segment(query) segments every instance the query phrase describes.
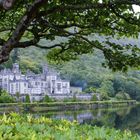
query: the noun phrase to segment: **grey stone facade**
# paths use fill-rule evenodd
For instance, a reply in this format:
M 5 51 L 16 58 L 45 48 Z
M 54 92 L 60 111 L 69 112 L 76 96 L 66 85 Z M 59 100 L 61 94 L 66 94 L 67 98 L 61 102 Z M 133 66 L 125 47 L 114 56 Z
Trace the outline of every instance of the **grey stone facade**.
M 21 73 L 19 66 L 16 62 L 14 65 L 13 63 L 13 68 L 11 69 L 5 69 L 0 71 L 0 88 L 5 90 L 9 93 L 14 96 L 14 94 L 15 96 L 18 92 L 22 98 L 23 95 L 23 97 L 27 95 L 28 93 L 30 96 L 31 100 L 38 100 L 42 99 L 43 96 L 48 95 L 64 95 L 62 94 L 69 95 L 70 93 L 70 82 L 68 81 L 62 80 L 57 73 L 49 69 L 47 65 L 45 66 L 44 64 L 43 69 L 43 70 L 41 74 L 36 74 L 28 70 L 26 74 L 25 75 Z

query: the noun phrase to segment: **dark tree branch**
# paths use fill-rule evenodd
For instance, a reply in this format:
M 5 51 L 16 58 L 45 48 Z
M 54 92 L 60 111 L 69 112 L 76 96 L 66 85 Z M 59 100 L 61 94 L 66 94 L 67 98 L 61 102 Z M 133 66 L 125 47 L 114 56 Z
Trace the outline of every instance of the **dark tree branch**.
M 47 3 L 47 0 L 35 0 L 35 2 L 30 6 L 25 14 L 20 21 L 12 35 L 8 40 L 2 47 L 0 53 L 0 63 L 1 63 L 8 60 L 9 56 L 10 53 L 15 46 L 17 46 L 17 44 L 26 30 L 37 14 L 37 13 L 39 9 L 42 5 Z
M 34 46 L 42 49 L 50 49 L 58 47 L 64 48 L 65 47 L 61 44 L 55 44 L 51 46 L 44 46 L 37 44 Z
M 20 42 L 15 45 L 14 48 L 25 48 L 31 46 L 33 46 L 37 44 L 39 40 L 35 38 L 29 41 L 21 42 Z
M 5 40 L 0 38 L 0 43 L 1 47 L 3 44 L 4 46 Z
M 83 13 L 91 9 L 104 9 L 102 8 L 108 9 L 112 8 L 114 6 L 116 7 L 122 5 L 128 5 L 132 6 L 133 4 L 138 5 L 140 5 L 140 0 L 111 0 L 113 1 L 108 0 L 107 2 L 97 2 L 81 4 L 69 5 L 65 4 L 63 5 L 61 4 L 53 7 L 53 8 L 43 11 L 43 8 L 41 10 L 41 7 L 42 7 L 46 4 L 48 0 L 34 0 L 34 1 L 20 20 L 12 34 L 6 42 L 4 40 L 0 39 L 0 45 L 2 45 L 2 47 L 0 53 L 0 63 L 4 62 L 4 61 L 8 60 L 10 52 L 15 48 L 24 48 L 32 45 L 36 45 L 36 47 L 47 49 L 53 48 L 58 46 L 62 48 L 65 47 L 60 44 L 57 44 L 53 46 L 41 46 L 37 44 L 39 42 L 40 38 L 44 36 L 44 37 L 48 35 L 48 32 L 45 32 L 44 28 L 48 28 L 56 30 L 56 34 L 54 32 L 54 37 L 55 35 L 64 36 L 72 36 L 77 37 L 82 39 L 94 47 L 99 49 L 103 48 L 96 45 L 96 47 L 94 41 L 91 41 L 84 37 L 84 34 L 79 32 L 73 33 L 64 30 L 64 28 L 68 28 L 74 26 L 81 28 L 91 28 L 95 26 L 91 24 L 93 23 L 89 23 L 89 27 L 88 25 L 82 25 L 75 23 L 67 24 L 51 23 L 51 24 L 45 20 L 47 17 L 47 15 L 52 15 L 57 12 L 75 12 L 79 12 Z M 21 42 L 20 41 L 23 35 L 27 29 L 31 29 L 28 27 L 34 26 L 36 27 L 31 30 L 31 31 L 34 36 L 35 39 L 29 41 Z M 132 18 L 129 19 L 121 15 L 113 8 L 112 10 L 116 17 L 123 19 L 127 22 L 130 23 L 132 22 Z M 2 6 L 4 4 L 8 6 L 6 7 L 12 7 L 15 0 L 0 0 Z M 45 9 L 49 8 L 49 6 L 47 7 L 46 5 Z M 6 8 L 4 9 L 8 9 L 10 8 Z M 35 24 L 38 23 L 38 25 Z M 94 25 L 97 26 L 99 25 Z
M 118 17 L 122 19 L 128 23 L 130 24 L 137 25 L 135 24 L 139 25 L 138 20 L 133 19 L 135 18 L 130 17 L 126 17 L 120 14 L 118 14 L 120 13 L 116 11 L 114 6 L 110 6 L 111 9 L 114 14 Z

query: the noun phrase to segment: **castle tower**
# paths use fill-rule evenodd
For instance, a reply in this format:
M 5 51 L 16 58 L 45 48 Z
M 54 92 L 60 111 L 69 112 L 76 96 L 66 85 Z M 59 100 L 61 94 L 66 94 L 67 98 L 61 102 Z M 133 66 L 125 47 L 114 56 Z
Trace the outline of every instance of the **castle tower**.
M 17 63 L 14 63 L 13 66 L 12 71 L 14 74 L 19 73 L 20 73 L 19 66 Z

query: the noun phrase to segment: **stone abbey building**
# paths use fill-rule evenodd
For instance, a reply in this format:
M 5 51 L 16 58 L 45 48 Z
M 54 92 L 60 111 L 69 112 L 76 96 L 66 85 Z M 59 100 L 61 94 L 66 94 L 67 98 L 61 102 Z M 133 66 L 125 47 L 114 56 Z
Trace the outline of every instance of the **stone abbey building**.
M 41 74 L 36 74 L 28 70 L 25 75 L 20 72 L 19 65 L 17 63 L 13 64 L 13 69 L 5 69 L 0 71 L 0 88 L 5 90 L 13 96 L 17 96 L 16 95 L 18 92 L 20 95 L 21 100 L 25 101 L 24 100 L 26 95 L 29 94 L 31 100 L 34 101 L 40 100 L 46 95 L 61 95 L 65 94 L 66 95 L 70 94 L 70 85 L 69 81 L 62 80 L 58 74 L 58 73 L 55 72 L 49 69 L 47 65 L 45 66 L 44 64 L 43 69 L 43 70 Z

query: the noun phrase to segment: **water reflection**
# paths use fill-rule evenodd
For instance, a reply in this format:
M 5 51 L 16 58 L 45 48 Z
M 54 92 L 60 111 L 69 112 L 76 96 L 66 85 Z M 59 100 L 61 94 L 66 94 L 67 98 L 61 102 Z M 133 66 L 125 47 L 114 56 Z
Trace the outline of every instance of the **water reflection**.
M 44 115 L 51 118 L 56 119 L 67 119 L 71 121 L 73 120 L 77 120 L 80 124 L 89 124 L 95 126 L 93 125 L 100 126 L 112 127 L 123 130 L 125 129 L 129 129 L 134 132 L 136 132 L 140 134 L 140 106 L 136 106 L 138 107 L 130 107 L 116 108 L 100 109 L 88 110 L 74 111 L 70 111 L 52 112 L 40 112 L 40 115 Z

